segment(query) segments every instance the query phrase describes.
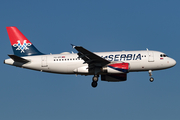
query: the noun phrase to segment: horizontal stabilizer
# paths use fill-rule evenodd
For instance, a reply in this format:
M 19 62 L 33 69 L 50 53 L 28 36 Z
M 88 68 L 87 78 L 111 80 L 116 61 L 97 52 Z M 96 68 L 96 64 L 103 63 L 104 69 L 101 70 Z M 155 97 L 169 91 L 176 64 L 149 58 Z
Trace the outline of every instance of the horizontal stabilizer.
M 15 55 L 7 55 L 16 62 L 25 63 L 31 62 L 28 60 Z

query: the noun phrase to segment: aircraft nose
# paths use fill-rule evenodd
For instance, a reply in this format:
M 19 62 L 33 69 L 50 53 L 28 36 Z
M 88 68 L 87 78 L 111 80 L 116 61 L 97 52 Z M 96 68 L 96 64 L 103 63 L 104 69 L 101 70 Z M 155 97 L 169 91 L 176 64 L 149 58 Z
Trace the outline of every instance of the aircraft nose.
M 171 59 L 170 63 L 172 66 L 172 67 L 176 65 L 176 61 L 173 59 Z

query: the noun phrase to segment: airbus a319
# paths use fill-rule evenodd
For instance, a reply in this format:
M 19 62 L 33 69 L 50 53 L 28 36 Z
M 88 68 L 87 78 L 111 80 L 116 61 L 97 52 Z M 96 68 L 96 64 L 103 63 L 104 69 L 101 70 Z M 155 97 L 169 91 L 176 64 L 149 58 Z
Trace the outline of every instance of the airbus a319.
M 30 69 L 45 72 L 64 74 L 88 75 L 93 75 L 92 80 L 92 84 L 91 82 L 92 87 L 97 87 L 98 79 L 100 75 L 102 81 L 114 82 L 125 81 L 127 80 L 127 73 L 131 72 L 146 71 L 150 72 L 149 73 L 151 83 L 155 80 L 152 76 L 152 71 L 166 69 L 172 67 L 176 65 L 176 61 L 168 56 L 162 52 L 149 50 L 131 51 L 127 51 L 105 52 L 92 52 L 80 46 L 71 45 L 71 46 L 79 52 L 75 53 L 64 52 L 60 54 L 45 54 L 39 51 L 16 27 L 6 27 L 10 41 L 14 54 L 12 55 L 7 55 L 11 58 L 4 60 L 4 63 L 10 65 L 18 67 Z

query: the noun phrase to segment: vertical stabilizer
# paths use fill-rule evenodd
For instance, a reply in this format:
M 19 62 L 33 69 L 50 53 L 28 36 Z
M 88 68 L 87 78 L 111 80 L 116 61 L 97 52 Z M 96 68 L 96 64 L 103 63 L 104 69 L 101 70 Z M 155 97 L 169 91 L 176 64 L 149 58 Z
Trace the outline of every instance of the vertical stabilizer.
M 39 55 L 43 55 L 43 53 L 39 52 L 29 40 L 17 29 L 19 28 L 12 26 L 14 27 L 6 27 L 10 41 L 14 54 L 18 56 L 26 56 Z

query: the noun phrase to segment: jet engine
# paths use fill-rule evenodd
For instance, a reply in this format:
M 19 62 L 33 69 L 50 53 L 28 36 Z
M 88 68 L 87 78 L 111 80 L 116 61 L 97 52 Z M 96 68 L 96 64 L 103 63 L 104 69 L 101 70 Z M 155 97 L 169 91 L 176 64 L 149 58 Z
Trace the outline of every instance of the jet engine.
M 120 73 L 118 74 L 113 74 L 101 75 L 101 79 L 102 81 L 115 82 L 126 81 L 127 79 L 127 73 Z

